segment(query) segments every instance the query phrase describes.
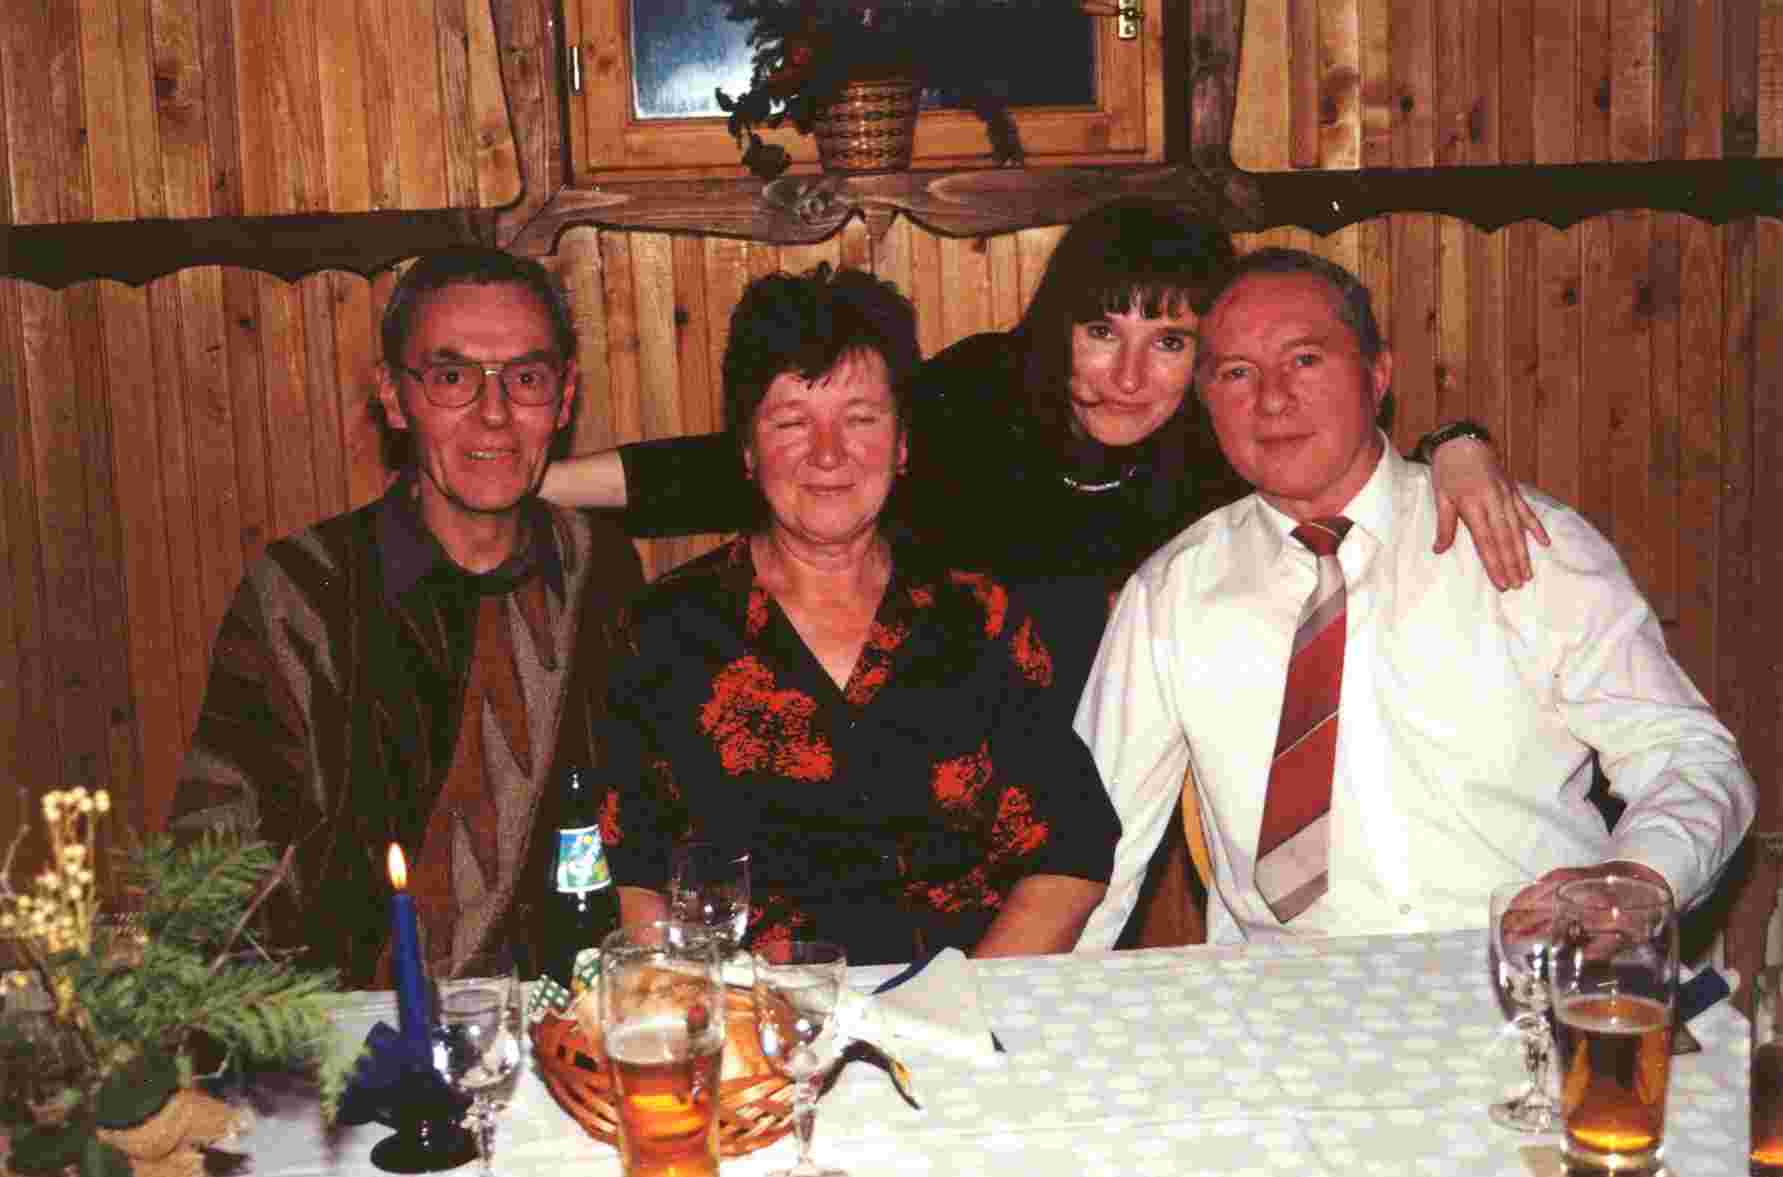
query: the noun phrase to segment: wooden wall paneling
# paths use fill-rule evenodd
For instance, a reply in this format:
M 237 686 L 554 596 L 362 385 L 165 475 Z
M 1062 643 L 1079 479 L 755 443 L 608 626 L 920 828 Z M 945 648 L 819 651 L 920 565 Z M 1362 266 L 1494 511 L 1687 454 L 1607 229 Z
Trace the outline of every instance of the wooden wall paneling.
M 1636 313 L 1646 321 L 1650 352 L 1650 413 L 1648 492 L 1643 528 L 1647 535 L 1653 578 L 1645 585 L 1657 613 L 1675 626 L 1684 605 L 1682 583 L 1697 574 L 1694 568 L 1681 572 L 1678 563 L 1682 479 L 1681 462 L 1681 396 L 1678 361 L 1682 327 L 1680 275 L 1681 217 L 1667 214 L 1650 214 L 1648 256 L 1645 263 L 1644 291 L 1636 291 Z
M 368 207 L 377 211 L 403 207 L 402 156 L 398 90 L 394 63 L 407 57 L 392 40 L 392 21 L 387 0 L 363 0 L 356 6 L 357 38 L 363 69 L 365 102 L 364 127 L 368 173 Z
M 363 505 L 382 495 L 389 478 L 382 457 L 381 430 L 371 408 L 376 391 L 375 373 L 382 357 L 374 306 L 381 309 L 385 298 L 374 298 L 374 284 L 354 275 L 332 272 L 325 276 L 333 314 L 335 338 L 334 371 L 340 393 L 347 502 L 348 508 Z
M 980 241 L 985 249 L 990 282 L 991 303 L 988 329 L 1002 331 L 1010 330 L 1019 319 L 1025 304 L 1021 279 L 1018 240 L 1015 234 L 1000 234 Z
M 1612 243 L 1608 276 L 1610 301 L 1598 321 L 1604 329 L 1604 367 L 1591 369 L 1591 400 L 1607 409 L 1608 484 L 1611 500 L 1612 537 L 1637 582 L 1657 607 L 1663 602 L 1674 606 L 1670 612 L 1660 611 L 1662 621 L 1675 621 L 1675 595 L 1661 579 L 1662 564 L 1657 551 L 1662 513 L 1660 500 L 1676 488 L 1662 484 L 1652 452 L 1656 423 L 1653 402 L 1653 286 L 1650 268 L 1652 253 L 1652 214 L 1644 211 L 1611 214 Z
M 321 90 L 317 70 L 317 23 L 325 0 L 279 0 L 271 5 L 273 53 L 251 64 L 250 84 L 268 85 L 275 124 L 267 129 L 268 140 L 246 145 L 249 150 L 257 148 L 270 157 L 274 185 L 269 212 L 302 212 L 326 210 L 329 204 L 325 151 L 321 141 Z
M 1680 158 L 1708 159 L 1721 157 L 1725 90 L 1724 58 L 1727 17 L 1723 0 L 1667 0 L 1668 6 L 1682 9 L 1677 33 L 1685 40 L 1678 56 L 1682 66 L 1676 84 L 1666 86 L 1667 110 L 1673 100 L 1678 102 L 1673 122 L 1682 127 Z
M 469 110 L 467 122 L 476 181 L 472 203 L 479 208 L 498 208 L 517 201 L 523 193 L 517 141 L 510 115 L 500 58 L 501 48 L 494 28 L 491 0 L 465 0 Z M 541 173 L 534 181 L 542 186 L 550 182 L 550 176 Z
M 1759 56 L 1761 20 L 1758 3 L 1730 0 L 1724 6 L 1723 62 L 1725 86 L 1719 120 L 1722 128 L 1722 155 L 1726 157 L 1751 157 L 1759 154 L 1760 121 L 1759 116 Z
M 447 206 L 451 194 L 447 183 L 443 123 L 445 116 L 439 55 L 424 50 L 435 45 L 437 20 L 435 0 L 391 0 L 388 7 L 390 44 L 396 48 L 392 61 L 397 67 L 395 122 L 396 144 L 400 162 L 400 208 L 438 208 Z
M 1043 277 L 1047 263 L 1066 229 L 1062 226 L 1030 229 L 1017 233 L 1017 249 L 1022 311 L 1031 302 Z
M 302 334 L 301 343 L 307 364 L 303 386 L 309 401 L 307 421 L 311 437 L 311 459 L 317 507 L 315 517 L 304 524 L 345 511 L 350 505 L 345 409 L 352 385 L 342 385 L 337 360 L 337 330 L 328 274 L 314 274 L 291 286 L 301 313 Z
M 26 400 L 23 323 L 19 299 L 24 283 L 0 279 L 0 466 L 9 476 L 0 479 L 0 570 L 6 575 L 9 591 L 0 594 L 0 775 L 13 786 L 0 789 L 0 828 L 14 828 L 24 816 L 17 791 L 37 783 L 27 770 L 42 771 L 35 742 L 51 730 L 41 704 L 46 696 L 40 682 L 43 670 L 42 593 L 35 525 L 35 485 L 29 456 L 34 449 Z
M 270 157 L 278 140 L 280 106 L 273 94 L 278 81 L 274 63 L 272 7 L 277 0 L 231 0 L 235 50 L 236 138 L 240 161 L 242 213 L 291 211 L 278 203 L 277 176 Z
M 730 316 L 749 280 L 747 249 L 741 241 L 725 238 L 709 238 L 704 241 L 705 271 L 703 287 L 709 325 L 706 334 L 705 384 L 710 401 L 706 416 L 716 430 L 724 425 L 722 359 L 728 340 Z
M 674 321 L 677 302 L 677 273 L 669 237 L 663 233 L 636 233 L 630 235 L 638 359 L 641 437 L 651 438 L 677 436 L 686 432 L 683 403 L 688 393 L 686 375 L 680 370 L 679 335 Z M 655 574 L 659 575 L 686 559 L 686 540 L 670 539 L 656 542 Z
M 92 216 L 101 220 L 125 220 L 158 215 L 162 205 L 159 195 L 160 160 L 153 121 L 140 116 L 153 114 L 146 85 L 136 91 L 130 84 L 141 77 L 147 37 L 132 45 L 125 36 L 124 25 L 130 24 L 143 33 L 141 0 L 79 0 L 77 21 L 84 107 L 82 126 L 87 178 L 92 196 Z M 138 195 L 149 195 L 151 203 L 138 212 Z M 138 192 L 137 179 L 141 172 L 153 173 L 142 177 L 146 193 Z
M 986 253 L 977 239 L 938 238 L 938 247 L 940 269 L 938 277 L 943 297 L 930 305 L 930 316 L 939 316 L 941 346 L 979 331 L 988 330 L 991 322 L 991 288 Z M 934 353 L 925 349 L 925 355 Z
M 1722 457 L 1717 599 L 1723 614 L 1717 631 L 1731 640 L 1717 643 L 1718 659 L 1711 696 L 1721 717 L 1738 736 L 1748 729 L 1750 695 L 1746 685 L 1755 644 L 1750 639 L 1758 624 L 1759 599 L 1752 586 L 1760 530 L 1755 518 L 1753 488 L 1757 329 L 1757 223 L 1741 220 L 1725 226 L 1724 317 L 1722 325 L 1722 414 L 1719 422 Z M 1761 814 L 1761 822 L 1776 829 L 1778 813 L 1773 805 Z M 1754 764 L 1757 749 L 1743 749 Z
M 722 429 L 721 354 L 714 351 L 712 335 L 724 336 L 727 308 L 712 304 L 707 279 L 707 250 L 703 239 L 683 235 L 672 238 L 675 351 L 675 364 L 679 379 L 679 434 L 706 434 Z M 716 538 L 695 536 L 680 541 L 679 560 L 688 561 L 714 546 Z
M 222 269 L 221 274 L 229 390 L 232 399 L 231 418 L 235 433 L 234 456 L 244 558 L 251 559 L 278 534 L 271 500 L 265 387 L 266 377 L 262 369 L 262 345 L 263 318 L 259 301 L 259 276 L 240 269 Z
M 1536 238 L 1536 292 L 1539 309 L 1537 337 L 1539 361 L 1536 407 L 1536 482 L 1545 490 L 1563 501 L 1578 505 L 1580 489 L 1580 310 L 1581 289 L 1580 230 L 1565 231 L 1532 225 Z
M 102 392 L 96 358 L 97 288 L 90 285 L 60 294 L 26 287 L 21 296 L 25 332 L 24 353 L 32 451 L 28 456 L 37 489 L 35 530 L 39 538 L 44 587 L 44 635 L 54 744 L 37 771 L 53 764 L 53 783 L 93 786 L 108 782 L 109 748 L 97 682 L 100 670 L 96 655 L 92 595 L 95 553 L 89 533 L 87 467 L 99 457 L 91 451 L 86 401 Z
M 1580 88 L 1577 77 L 1579 28 L 1578 9 L 1574 4 L 1556 4 L 1535 0 L 1532 12 L 1533 47 L 1530 56 L 1533 67 L 1531 102 L 1533 113 L 1533 163 L 1568 163 L 1577 161 L 1577 113 L 1580 102 Z
M 1583 512 L 1602 533 L 1615 540 L 1612 432 L 1614 408 L 1632 397 L 1590 396 L 1594 382 L 1601 378 L 1610 387 L 1635 378 L 1617 344 L 1614 317 L 1620 310 L 1612 269 L 1614 262 L 1614 232 L 1610 221 L 1596 218 L 1576 226 L 1581 248 L 1580 317 L 1581 331 L 1577 362 L 1581 370 L 1580 384 L 1579 455 L 1580 479 L 1576 496 L 1566 500 Z M 1633 386 L 1644 396 L 1645 382 Z
M 1437 250 L 1437 219 L 1434 214 L 1407 214 L 1393 217 L 1392 271 L 1394 276 L 1393 304 L 1384 325 L 1396 356 L 1394 375 L 1396 390 L 1395 434 L 1416 438 L 1439 423 L 1440 409 L 1436 393 L 1439 347 L 1437 335 L 1441 320 L 1439 273 Z
M 178 331 L 157 333 L 168 342 L 156 348 L 158 423 L 156 460 L 165 493 L 164 526 L 172 614 L 169 632 L 176 645 L 176 657 L 168 662 L 181 721 L 172 729 L 181 745 L 189 737 L 201 702 L 215 630 L 242 575 L 249 554 L 244 536 L 252 518 L 263 535 L 265 523 L 263 461 L 242 461 L 245 440 L 256 457 L 265 455 L 260 435 L 258 351 L 250 356 L 253 436 L 244 436 L 239 415 L 245 397 L 238 396 L 224 271 L 214 267 L 187 269 L 150 286 L 150 306 L 158 323 L 176 322 Z M 145 741 L 145 754 L 155 746 Z
M 1391 73 L 1392 31 L 1392 0 L 1357 0 L 1360 121 L 1359 166 L 1364 168 L 1393 166 L 1394 129 L 1398 116 L 1398 104 Z
M 1679 218 L 1677 340 L 1671 377 L 1676 386 L 1679 482 L 1676 561 L 1681 570 L 1677 626 L 1668 636 L 1675 653 L 1700 690 L 1713 698 L 1717 690 L 1715 667 L 1720 619 L 1720 548 L 1724 413 L 1723 388 L 1723 230 L 1686 218 Z
M 1287 75 L 1288 161 L 1292 168 L 1313 168 L 1321 165 L 1320 40 L 1320 0 L 1286 0 L 1287 19 L 1286 71 Z
M 1393 163 L 1400 167 L 1432 167 L 1436 162 L 1435 39 L 1434 0 L 1391 0 L 1390 13 L 1391 28 L 1390 61 L 1395 106 Z
M 279 278 L 256 274 L 264 403 L 265 438 L 260 441 L 266 455 L 269 514 L 268 539 L 288 534 L 317 521 L 327 513 L 319 490 L 317 472 L 302 460 L 293 460 L 293 449 L 273 442 L 303 423 L 318 420 L 310 400 L 311 377 L 307 327 L 301 292 Z M 318 435 L 329 427 L 325 416 L 304 441 L 313 449 L 323 445 Z
M 364 51 L 365 15 L 356 13 L 331 13 L 316 26 L 316 67 L 324 169 L 328 187 L 328 208 L 366 210 L 384 206 L 373 204 L 371 150 L 367 122 L 376 115 L 369 100 L 374 88 L 368 76 Z M 388 102 L 388 90 L 378 96 Z M 368 3 L 367 8 L 383 7 Z
M 922 354 L 926 356 L 934 354 L 951 341 L 947 333 L 944 306 L 950 297 L 941 279 L 941 238 L 926 232 L 913 231 L 910 238 L 911 269 L 909 283 L 905 290 L 918 309 L 918 328 Z
M 515 178 L 521 189 L 514 204 L 502 212 L 499 239 L 508 242 L 564 183 L 565 127 L 559 101 L 560 58 L 554 7 L 537 3 L 492 3 L 493 31 L 501 54 L 498 100 L 505 95 L 505 110 L 511 122 L 515 159 Z M 506 203 L 485 198 L 485 207 Z
M 1538 259 L 1538 240 L 1545 227 L 1526 221 L 1509 225 L 1496 236 L 1502 238 L 1502 341 L 1497 360 L 1496 377 L 1502 381 L 1499 443 L 1513 477 L 1540 486 L 1539 445 L 1539 406 L 1541 353 L 1538 323 L 1544 313 Z
M 1533 161 L 1535 126 L 1538 116 L 1533 100 L 1534 61 L 1532 52 L 1535 38 L 1534 9 L 1543 0 L 1502 0 L 1496 5 L 1479 5 L 1483 42 L 1491 38 L 1490 20 L 1497 16 L 1497 51 L 1489 85 L 1494 117 L 1485 120 L 1493 129 L 1495 149 L 1487 154 L 1496 163 L 1519 164 Z
M 1783 502 L 1783 362 L 1783 245 L 1783 222 L 1767 219 L 1756 223 L 1752 413 L 1752 495 L 1755 538 L 1752 582 L 1753 600 L 1764 604 L 1757 617 L 1757 657 L 1748 667 L 1754 695 L 1748 726 L 1753 760 L 1774 784 L 1776 767 L 1783 762 L 1783 679 L 1778 673 L 1779 651 L 1783 651 L 1783 615 L 1775 605 L 1783 588 L 1783 524 L 1778 521 L 1777 505 Z M 1773 816 L 1783 817 L 1783 797 L 1772 791 Z M 1783 14 L 1767 14 L 1767 22 L 1783 27 Z M 1760 147 L 1769 147 L 1767 130 Z
M 1291 70 L 1287 0 L 1245 0 L 1243 48 L 1239 56 L 1239 82 L 1233 118 L 1232 157 L 1238 167 L 1253 171 L 1282 171 L 1292 166 L 1289 127 L 1285 115 L 1291 98 L 1289 88 Z
M 102 311 L 110 482 L 115 492 L 96 520 L 95 533 L 119 539 L 118 577 L 95 577 L 96 616 L 106 623 L 106 647 L 118 666 L 106 680 L 113 733 L 112 778 L 119 805 L 134 829 L 159 829 L 165 817 L 158 800 L 172 793 L 174 767 L 160 751 L 170 743 L 163 733 L 185 731 L 178 677 L 179 660 L 168 554 L 160 415 L 163 388 L 179 377 L 178 337 L 154 331 L 154 318 L 170 309 L 150 291 L 103 283 L 99 289 Z M 173 279 L 162 279 L 162 291 L 176 287 Z
M 1757 61 L 1757 152 L 1763 156 L 1774 156 L 1783 151 L 1783 6 L 1771 0 L 1754 5 L 1758 9 L 1757 36 L 1754 43 Z
M 1613 74 L 1611 11 L 1612 0 L 1573 0 L 1578 9 L 1578 55 L 1573 67 L 1575 83 L 1578 88 L 1576 161 L 1585 162 L 1605 161 L 1611 158 L 1611 122 Z
M 833 268 L 841 264 L 840 243 L 838 236 L 832 236 L 824 241 L 810 245 L 789 245 L 780 247 L 779 269 L 791 274 L 802 274 L 826 262 Z
M 1525 61 L 1526 41 L 1511 43 L 1507 51 L 1503 36 L 1505 19 L 1519 14 L 1518 3 L 1499 0 L 1495 3 L 1467 5 L 1464 32 L 1467 38 L 1465 51 L 1470 83 L 1466 102 L 1457 104 L 1462 113 L 1467 146 L 1463 162 L 1475 164 L 1495 164 L 1501 162 L 1500 122 L 1503 116 L 1503 74 L 1509 58 Z
M 1462 225 L 1468 316 L 1457 330 L 1465 339 L 1467 361 L 1458 399 L 1464 415 L 1489 423 L 1495 437 L 1507 436 L 1507 398 L 1510 382 L 1507 373 L 1511 358 L 1508 347 L 1507 324 L 1512 297 L 1507 285 L 1506 259 L 1509 253 L 1509 239 L 1505 230 L 1490 234 Z
M 1611 0 L 1609 146 L 1608 159 L 1624 162 L 1652 161 L 1659 140 L 1657 100 L 1663 84 L 1656 76 L 1656 40 L 1658 32 L 1658 0 Z
M 150 45 L 147 60 L 152 63 L 151 89 L 159 153 L 158 163 L 164 197 L 162 215 L 177 218 L 197 218 L 210 216 L 211 167 L 206 109 L 206 80 L 199 20 L 201 5 L 193 0 L 149 0 Z
M 240 113 L 237 86 L 237 41 L 234 0 L 196 0 L 198 15 L 198 35 L 203 75 L 203 114 L 209 171 L 206 192 L 209 216 L 240 215 L 245 209 L 238 130 Z M 361 7 L 369 7 L 374 0 L 365 0 Z
M 599 237 L 600 273 L 606 331 L 605 337 L 609 402 L 612 432 L 608 445 L 644 438 L 644 375 L 641 369 L 637 294 L 633 276 L 632 233 L 602 232 Z M 672 565 L 672 557 L 661 556 L 652 542 L 639 543 L 645 576 L 652 579 Z
M 1319 127 L 1318 166 L 1325 169 L 1354 169 L 1360 166 L 1362 126 L 1361 97 L 1361 54 L 1358 0 L 1319 0 L 1317 98 Z
M 573 433 L 570 448 L 576 452 L 609 448 L 616 440 L 614 397 L 609 361 L 602 255 L 600 248 L 601 233 L 591 228 L 575 228 L 565 234 L 554 257 L 548 260 L 567 292 L 578 335 L 578 367 L 581 386 L 580 406 L 573 423 Z
M 1476 110 L 1482 66 L 1473 43 L 1478 32 L 1473 26 L 1478 6 L 1459 4 L 1436 4 L 1433 15 L 1434 69 L 1432 95 L 1436 162 L 1443 166 L 1460 166 L 1469 163 L 1474 135 L 1471 124 L 1476 114 L 1483 120 L 1485 113 L 1483 108 Z
M 1652 14 L 1654 83 L 1653 88 L 1654 138 L 1650 158 L 1668 160 L 1685 159 L 1686 115 L 1689 109 L 1687 86 L 1689 78 L 1688 58 L 1689 47 L 1688 12 L 1689 0 L 1651 0 L 1654 10 Z
M 1475 414 L 1471 403 L 1470 386 L 1473 379 L 1471 339 L 1476 317 L 1483 321 L 1493 309 L 1474 304 L 1469 244 L 1474 232 L 1469 226 L 1453 217 L 1438 217 L 1433 219 L 1436 236 L 1435 260 L 1437 291 L 1432 399 L 1439 422 Z
M 88 220 L 93 214 L 86 146 L 83 140 L 85 121 L 84 78 L 81 71 L 78 12 L 73 4 L 45 5 L 49 18 L 49 36 L 39 57 L 32 59 L 28 69 L 44 71 L 49 91 L 49 102 L 35 108 L 57 140 L 51 171 L 44 176 L 53 194 L 51 205 L 56 220 Z M 32 107 L 20 113 L 31 118 Z
M 856 216 L 845 223 L 837 237 L 839 264 L 846 267 L 872 272 L 874 266 L 874 252 L 872 236 L 864 219 Z
M 914 301 L 915 295 L 912 280 L 913 265 L 912 242 L 916 232 L 908 217 L 897 217 L 874 246 L 873 271 L 882 279 L 890 282 Z M 919 327 L 923 311 L 920 302 L 918 308 Z
M 454 207 L 475 207 L 478 199 L 476 147 L 472 131 L 471 83 L 468 57 L 469 41 L 466 6 L 475 6 L 480 0 L 438 0 L 435 6 L 435 42 L 439 54 L 441 115 L 440 132 L 442 136 L 447 204 Z M 483 8 L 487 13 L 487 0 L 482 0 Z

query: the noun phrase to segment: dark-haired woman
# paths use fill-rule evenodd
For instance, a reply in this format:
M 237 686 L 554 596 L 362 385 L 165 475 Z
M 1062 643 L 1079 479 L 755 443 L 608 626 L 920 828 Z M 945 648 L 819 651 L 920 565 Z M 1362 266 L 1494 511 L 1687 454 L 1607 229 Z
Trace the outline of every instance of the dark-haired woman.
M 910 462 L 887 510 L 947 564 L 984 568 L 1021 587 L 1051 645 L 1056 678 L 1073 696 L 1087 676 L 1105 620 L 1107 596 L 1155 549 L 1205 512 L 1242 494 L 1191 396 L 1200 316 L 1210 307 L 1236 254 L 1227 234 L 1154 202 L 1123 199 L 1084 216 L 1063 235 L 1017 328 L 965 338 L 922 364 L 906 397 Z M 715 435 L 641 443 L 553 464 L 540 493 L 565 505 L 623 507 L 634 534 L 659 535 L 747 528 L 745 473 L 727 437 Z M 1495 584 L 1515 588 L 1530 577 L 1524 532 L 1547 538 L 1488 447 L 1476 440 L 1451 440 L 1436 450 L 1434 485 L 1452 537 L 1455 514 L 1465 521 Z

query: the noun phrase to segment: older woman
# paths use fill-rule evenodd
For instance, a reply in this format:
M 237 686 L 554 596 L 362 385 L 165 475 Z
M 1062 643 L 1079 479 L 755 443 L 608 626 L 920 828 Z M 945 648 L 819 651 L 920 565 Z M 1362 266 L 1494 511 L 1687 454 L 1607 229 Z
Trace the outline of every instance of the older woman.
M 847 944 L 852 961 L 898 961 L 947 944 L 985 955 L 1069 950 L 1105 888 L 1119 825 L 1083 746 L 1066 724 L 1046 638 L 1016 594 L 990 575 L 945 567 L 881 517 L 908 451 L 901 391 L 919 360 L 912 309 L 892 288 L 865 274 L 822 268 L 800 277 L 777 275 L 752 283 L 734 312 L 724 366 L 727 421 L 762 509 L 752 531 L 653 585 L 628 620 L 633 653 L 612 680 L 612 860 L 627 923 L 661 914 L 668 844 L 686 832 L 751 849 L 757 899 L 751 936 L 819 936 Z

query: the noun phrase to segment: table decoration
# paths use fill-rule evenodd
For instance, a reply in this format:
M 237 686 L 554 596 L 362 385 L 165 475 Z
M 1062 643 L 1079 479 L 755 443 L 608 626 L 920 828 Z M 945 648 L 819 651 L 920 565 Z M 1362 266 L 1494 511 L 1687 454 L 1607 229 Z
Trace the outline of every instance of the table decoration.
M 429 1005 L 427 995 L 427 974 L 421 958 L 416 910 L 412 896 L 408 893 L 406 860 L 399 844 L 391 842 L 387 854 L 387 867 L 394 892 L 390 909 L 392 968 L 398 1002 L 400 1034 L 411 1050 L 423 1055 L 428 1052 Z
M 194 1177 L 202 1169 L 201 1149 L 227 1136 L 242 1121 L 236 1110 L 202 1092 L 201 1081 L 227 1070 L 306 1067 L 318 1062 L 330 1035 L 328 1016 L 336 977 L 331 971 L 307 969 L 258 949 L 248 932 L 254 914 L 289 869 L 267 845 L 232 834 L 208 834 L 182 846 L 163 836 L 144 839 L 123 855 L 110 905 L 100 895 L 99 826 L 111 808 L 109 793 L 78 788 L 47 793 L 41 801 L 49 852 L 46 866 L 27 884 L 14 884 L 13 873 L 27 830 L 17 831 L 0 866 L 0 947 L 11 959 L 0 989 L 0 1124 L 9 1140 L 5 1166 L 18 1174 L 78 1172 L 83 1177 Z

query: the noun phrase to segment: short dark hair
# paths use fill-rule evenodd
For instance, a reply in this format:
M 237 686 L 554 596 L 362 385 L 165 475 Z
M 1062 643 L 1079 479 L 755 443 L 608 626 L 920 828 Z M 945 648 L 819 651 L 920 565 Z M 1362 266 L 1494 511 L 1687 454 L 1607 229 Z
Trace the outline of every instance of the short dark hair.
M 1075 325 L 1137 309 L 1148 318 L 1185 311 L 1207 313 L 1237 256 L 1230 236 L 1218 226 L 1189 215 L 1181 207 L 1150 198 L 1130 197 L 1104 204 L 1073 223 L 1060 240 L 1016 330 L 1023 354 L 1022 377 L 1032 417 L 1055 445 L 1064 445 L 1071 433 L 1069 387 L 1072 365 L 1072 335 Z
M 519 257 L 497 248 L 478 246 L 456 246 L 420 254 L 402 274 L 391 293 L 381 321 L 381 342 L 384 362 L 394 368 L 400 367 L 420 302 L 424 296 L 447 287 L 462 284 L 487 285 L 514 284 L 526 287 L 538 298 L 551 319 L 554 343 L 562 362 L 576 358 L 576 330 L 567 299 L 558 281 L 535 259 Z
M 1295 275 L 1304 274 L 1321 279 L 1332 286 L 1338 319 L 1354 334 L 1363 360 L 1371 364 L 1384 349 L 1384 340 L 1373 308 L 1370 290 L 1355 274 L 1342 265 L 1307 251 L 1283 247 L 1265 247 L 1243 255 L 1234 267 L 1225 288 L 1229 288 L 1246 276 L 1257 274 Z
M 886 363 L 895 406 L 901 423 L 906 420 L 905 389 L 921 360 L 914 307 L 893 285 L 861 270 L 833 268 L 827 262 L 798 276 L 778 272 L 753 281 L 745 289 L 732 314 L 722 368 L 726 425 L 740 448 L 774 378 L 788 372 L 810 379 L 829 371 L 848 353 L 873 351 Z

